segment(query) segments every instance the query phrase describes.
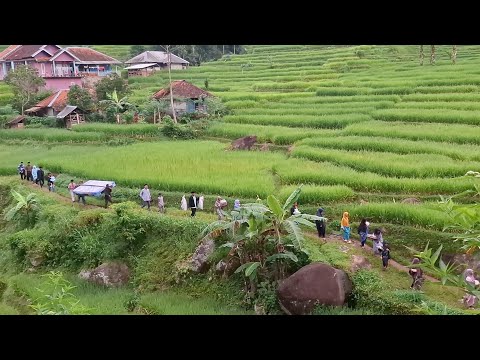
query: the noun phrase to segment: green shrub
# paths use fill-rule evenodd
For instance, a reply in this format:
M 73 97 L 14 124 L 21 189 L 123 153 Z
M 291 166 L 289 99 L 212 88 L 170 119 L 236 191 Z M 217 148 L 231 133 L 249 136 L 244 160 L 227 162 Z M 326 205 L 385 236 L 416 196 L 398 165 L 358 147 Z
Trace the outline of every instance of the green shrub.
M 169 120 L 166 120 L 162 129 L 162 134 L 170 138 L 175 139 L 192 139 L 196 138 L 196 134 L 194 130 L 190 127 L 186 125 L 176 124 Z

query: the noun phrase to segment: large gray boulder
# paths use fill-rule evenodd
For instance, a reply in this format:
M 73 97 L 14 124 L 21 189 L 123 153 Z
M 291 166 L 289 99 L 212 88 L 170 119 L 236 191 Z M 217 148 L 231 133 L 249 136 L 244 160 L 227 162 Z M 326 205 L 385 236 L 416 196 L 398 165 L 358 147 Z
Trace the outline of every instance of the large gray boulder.
M 190 267 L 191 271 L 198 273 L 203 273 L 208 271 L 210 265 L 208 261 L 209 256 L 213 253 L 215 249 L 215 244 L 213 239 L 207 239 L 202 242 L 197 248 L 192 256 L 190 263 Z
M 280 284 L 277 290 L 277 294 L 280 306 L 284 312 L 290 315 L 302 315 L 311 313 L 317 305 L 336 306 L 343 306 L 352 290 L 352 283 L 345 272 L 322 263 L 313 263 L 303 267 Z
M 79 277 L 93 283 L 109 287 L 118 287 L 127 284 L 129 280 L 131 275 L 130 270 L 127 265 L 119 262 L 107 262 L 102 264 L 96 268 L 92 270 L 83 270 L 79 273 Z

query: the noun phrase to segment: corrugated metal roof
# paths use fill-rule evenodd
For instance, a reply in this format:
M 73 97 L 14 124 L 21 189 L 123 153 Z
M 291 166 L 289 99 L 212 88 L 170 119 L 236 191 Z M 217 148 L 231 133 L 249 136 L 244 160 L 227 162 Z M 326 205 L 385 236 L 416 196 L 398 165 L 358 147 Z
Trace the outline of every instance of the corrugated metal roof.
M 157 63 L 147 63 L 145 64 L 138 64 L 130 66 L 125 68 L 126 70 L 141 69 L 146 68 L 157 65 Z
M 190 98 L 197 99 L 204 96 L 206 97 L 213 96 L 213 95 L 206 91 L 184 80 L 177 81 L 172 81 L 172 91 L 174 97 L 183 98 Z M 163 98 L 169 96 L 170 92 L 170 88 L 168 85 L 166 88 L 162 89 L 156 93 L 152 96 L 157 99 Z
M 106 55 L 100 52 L 90 48 L 84 47 L 67 47 L 66 50 L 79 59 L 81 64 L 82 63 L 86 62 L 94 64 L 106 63 L 111 64 L 120 64 L 121 62 L 114 58 Z
M 67 105 L 57 116 L 57 118 L 62 119 L 64 118 L 76 109 L 77 109 L 77 106 L 75 106 Z
M 16 117 L 12 120 L 5 125 L 12 125 L 17 124 L 23 121 L 26 117 L 24 115 L 20 115 Z
M 160 51 L 146 51 L 142 53 L 125 62 L 125 63 L 129 64 L 146 63 L 157 63 L 168 64 L 168 57 L 166 52 Z M 172 53 L 171 54 L 171 64 L 189 64 L 189 62 L 179 57 Z

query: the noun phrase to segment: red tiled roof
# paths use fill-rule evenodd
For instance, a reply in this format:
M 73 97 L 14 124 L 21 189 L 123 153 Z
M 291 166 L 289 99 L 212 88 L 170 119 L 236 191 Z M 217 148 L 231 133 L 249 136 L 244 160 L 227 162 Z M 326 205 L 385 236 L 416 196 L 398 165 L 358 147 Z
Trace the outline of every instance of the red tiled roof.
M 22 45 L 11 45 L 7 47 L 7 48 L 0 52 L 0 60 L 3 60 L 3 58 L 17 48 L 21 46 Z
M 67 102 L 67 98 L 69 90 L 67 89 L 65 90 L 60 90 L 43 100 L 36 104 L 35 107 L 42 108 L 50 107 L 54 108 L 55 111 L 59 111 L 65 107 Z
M 193 98 L 197 99 L 203 96 L 209 97 L 213 95 L 206 91 L 201 89 L 194 85 L 184 80 L 177 81 L 173 81 L 172 86 L 173 96 L 180 98 Z M 164 98 L 170 95 L 170 87 L 168 86 L 164 89 L 162 89 L 156 93 L 152 96 L 156 99 Z
M 33 54 L 39 50 L 43 45 L 22 45 L 9 54 L 5 56 L 4 60 L 12 61 L 13 60 L 19 60 L 31 58 Z
M 81 61 L 86 61 L 90 62 L 99 61 L 113 63 L 120 63 L 119 61 L 113 58 L 95 50 L 90 48 L 84 47 L 70 47 L 66 48 L 68 52 L 75 56 Z

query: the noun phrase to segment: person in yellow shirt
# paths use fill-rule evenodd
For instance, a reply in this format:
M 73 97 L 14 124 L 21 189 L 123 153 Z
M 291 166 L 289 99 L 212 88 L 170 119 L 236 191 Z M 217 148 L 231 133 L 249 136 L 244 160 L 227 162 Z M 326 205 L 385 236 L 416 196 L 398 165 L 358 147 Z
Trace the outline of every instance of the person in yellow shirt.
M 345 242 L 352 243 L 352 242 L 350 239 L 350 229 L 349 218 L 349 214 L 348 212 L 344 212 L 343 215 L 341 222 L 341 228 L 343 232 L 343 239 Z

